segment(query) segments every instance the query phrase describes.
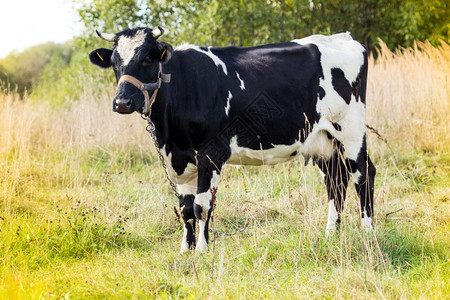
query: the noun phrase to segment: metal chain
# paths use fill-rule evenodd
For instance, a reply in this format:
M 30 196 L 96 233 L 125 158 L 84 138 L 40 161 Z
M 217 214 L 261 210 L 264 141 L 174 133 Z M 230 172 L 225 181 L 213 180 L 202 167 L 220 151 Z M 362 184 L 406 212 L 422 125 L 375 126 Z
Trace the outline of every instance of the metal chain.
M 166 177 L 170 184 L 173 192 L 178 199 L 180 195 L 177 190 L 177 188 L 175 184 L 172 180 L 169 175 L 169 172 L 164 158 L 160 150 L 159 144 L 156 137 L 155 126 L 149 116 L 146 117 L 142 116 L 147 120 L 148 124 L 146 127 L 146 131 L 150 133 L 157 152 L 160 160 L 164 169 L 166 176 Z
M 247 230 L 247 223 L 244 227 L 240 228 L 235 231 L 232 232 L 218 231 L 210 229 L 209 228 L 209 232 L 213 233 L 216 236 L 231 236 L 236 235 L 243 232 L 246 228 Z
M 244 227 L 240 228 L 232 224 L 235 228 L 239 228 L 238 229 L 232 232 L 228 231 L 217 231 L 213 229 L 209 228 L 209 232 L 213 233 L 214 237 L 217 236 L 232 236 L 240 233 L 244 231 L 247 227 L 248 222 L 246 220 Z M 211 196 L 212 196 L 211 203 L 211 210 L 210 219 L 214 229 L 214 214 L 216 206 L 216 199 L 217 187 L 213 187 L 215 188 L 210 188 Z
M 170 184 L 173 192 L 178 199 L 180 195 L 178 192 L 175 184 L 170 177 L 168 169 L 163 155 L 160 150 L 159 143 L 157 142 L 155 125 L 152 121 L 149 116 L 142 115 L 142 118 L 147 120 L 148 123 L 146 127 L 146 131 L 150 133 L 152 139 L 160 160 L 165 171 L 166 177 Z M 212 233 L 216 236 L 232 236 L 240 233 L 244 231 L 247 227 L 247 222 L 244 227 L 238 229 L 232 232 L 223 232 L 210 229 L 208 230 Z M 215 208 L 215 191 L 213 194 L 213 200 L 212 215 Z

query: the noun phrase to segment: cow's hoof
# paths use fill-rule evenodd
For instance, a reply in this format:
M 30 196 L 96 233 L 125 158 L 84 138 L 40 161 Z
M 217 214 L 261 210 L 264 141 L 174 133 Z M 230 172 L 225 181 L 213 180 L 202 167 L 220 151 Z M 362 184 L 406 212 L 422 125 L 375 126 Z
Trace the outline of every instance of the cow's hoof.
M 372 233 L 373 231 L 373 222 L 371 217 L 368 217 L 365 213 L 364 216 L 361 220 L 361 223 L 362 227 L 366 233 Z
M 181 254 L 179 255 L 185 254 L 183 253 L 189 252 L 189 248 L 187 246 L 183 245 L 182 245 L 179 253 Z
M 208 250 L 208 246 L 206 242 L 204 243 L 198 243 L 195 250 L 198 253 L 206 253 Z
M 374 233 L 374 229 L 372 224 L 362 224 L 363 229 L 365 233 L 369 235 L 369 234 L 373 234 Z
M 333 228 L 326 228 L 325 233 L 325 238 L 329 239 L 330 238 L 336 235 L 337 231 L 336 227 L 331 227 Z

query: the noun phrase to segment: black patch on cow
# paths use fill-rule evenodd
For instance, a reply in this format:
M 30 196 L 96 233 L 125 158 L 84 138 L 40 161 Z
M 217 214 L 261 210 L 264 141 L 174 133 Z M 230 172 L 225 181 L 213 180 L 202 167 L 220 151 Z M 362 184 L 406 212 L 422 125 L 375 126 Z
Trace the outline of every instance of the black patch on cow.
M 321 100 L 325 97 L 326 93 L 324 89 L 321 87 L 319 87 L 318 95 L 320 100 Z
M 346 159 L 346 162 L 347 170 L 348 168 L 349 172 L 354 173 L 358 170 L 357 167 L 357 162 L 354 160 L 350 159 Z
M 339 68 L 333 68 L 331 71 L 332 79 L 332 83 L 333 87 L 340 96 L 344 99 L 347 104 L 349 104 L 351 100 L 352 88 L 352 87 L 346 78 L 344 72 Z
M 194 212 L 197 219 L 200 220 L 202 219 L 202 210 L 203 212 L 202 206 L 198 205 L 199 204 L 194 203 Z
M 297 155 L 298 153 L 298 151 L 295 151 L 289 155 L 292 157 L 293 157 Z
M 365 51 L 363 53 L 364 58 L 364 62 L 360 69 L 360 71 L 357 79 L 353 85 L 352 89 L 353 87 L 352 93 L 354 94 L 357 101 L 361 100 L 361 102 L 365 104 L 366 92 L 367 79 L 368 67 L 368 52 L 366 48 L 365 47 Z
M 333 137 L 327 130 L 326 134 L 327 132 L 327 136 L 330 141 L 331 139 L 332 141 Z
M 186 240 L 190 249 L 195 247 L 195 220 L 194 207 L 194 203 L 195 195 L 180 195 L 179 199 L 179 203 L 184 223 L 184 225 L 187 231 Z
M 333 122 L 332 124 L 334 128 L 338 131 L 341 131 L 342 129 L 342 128 L 337 122 Z
M 282 117 L 283 111 L 277 104 L 275 100 L 270 97 L 263 89 L 250 103 L 245 109 L 245 115 L 257 126 L 262 129 L 265 129 L 268 122 L 275 119 Z

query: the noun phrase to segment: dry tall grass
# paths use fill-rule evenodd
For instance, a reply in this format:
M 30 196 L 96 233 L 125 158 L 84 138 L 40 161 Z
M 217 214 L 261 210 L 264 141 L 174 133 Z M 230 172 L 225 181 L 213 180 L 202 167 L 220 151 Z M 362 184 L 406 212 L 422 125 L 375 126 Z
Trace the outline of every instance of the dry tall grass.
M 427 151 L 448 152 L 450 137 L 449 125 L 450 69 L 450 46 L 444 42 L 440 47 L 434 47 L 428 43 L 415 43 L 414 47 L 391 52 L 384 43 L 380 41 L 380 54 L 376 61 L 372 56 L 369 62 L 369 75 L 367 97 L 367 116 L 368 124 L 377 128 L 387 140 L 393 139 L 404 142 L 404 147 L 418 148 Z
M 84 149 L 105 144 L 125 147 L 138 145 L 144 147 L 148 147 L 148 136 L 144 134 L 145 130 L 145 122 L 136 115 L 132 117 L 119 115 L 111 111 L 111 100 L 113 96 L 114 87 L 110 85 L 102 99 L 94 99 L 90 94 L 84 94 L 80 100 L 71 105 L 66 106 L 60 109 L 54 109 L 50 102 L 34 103 L 27 99 L 21 100 L 14 94 L 0 95 L 0 152 L 8 152 L 12 149 L 30 151 L 44 147 L 61 148 L 74 147 Z

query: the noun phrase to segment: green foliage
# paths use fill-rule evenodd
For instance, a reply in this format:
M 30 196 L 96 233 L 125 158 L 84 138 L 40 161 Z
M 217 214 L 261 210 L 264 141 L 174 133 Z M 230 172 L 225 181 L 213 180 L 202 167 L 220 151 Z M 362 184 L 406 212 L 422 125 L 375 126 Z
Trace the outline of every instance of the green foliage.
M 392 49 L 400 45 L 399 34 L 399 29 L 395 25 L 399 7 L 401 6 L 402 0 L 322 0 L 320 1 L 312 1 L 313 5 L 312 12 L 314 22 L 313 26 L 317 32 L 325 33 L 329 34 L 348 31 L 352 33 L 353 37 L 369 47 L 370 50 L 374 50 L 379 37 Z
M 81 95 L 87 91 L 98 98 L 101 91 L 97 86 L 104 86 L 114 81 L 112 72 L 106 72 L 90 64 L 87 50 L 77 47 L 73 47 L 73 53 L 69 63 L 65 62 L 63 57 L 57 54 L 53 56 L 45 67 L 38 83 L 33 90 L 31 97 L 33 100 L 42 102 L 45 101 L 50 102 L 56 109 L 62 105 L 67 103 L 69 104 L 78 99 Z
M 12 89 L 16 89 L 22 94 L 29 90 L 38 83 L 40 77 L 46 66 L 52 59 L 52 57 L 57 56 L 60 58 L 60 63 L 67 64 L 70 60 L 72 52 L 72 48 L 69 44 L 61 45 L 53 43 L 46 43 L 29 48 L 20 53 L 14 52 L 10 54 L 5 58 L 0 61 L 0 74 L 0 80 L 4 80 L 7 82 L 2 85 L 10 86 Z
M 450 9 L 448 1 L 432 0 L 407 0 L 401 8 L 400 11 L 400 25 L 404 38 L 402 46 L 412 46 L 415 40 L 429 40 L 434 45 L 439 45 L 441 39 L 442 40 L 448 43 L 450 36 Z
M 7 90 L 8 83 L 8 79 L 10 75 L 6 68 L 1 64 L 0 65 L 0 92 L 2 92 L 5 90 Z
M 447 1 L 437 0 L 430 1 L 418 0 L 267 0 L 263 1 L 255 0 L 242 1 L 234 0 L 189 1 L 185 0 L 168 1 L 164 0 L 130 1 L 111 1 L 96 0 L 82 6 L 79 12 L 87 30 L 93 33 L 95 28 L 102 28 L 107 31 L 116 32 L 125 28 L 141 25 L 150 26 L 163 25 L 171 31 L 167 38 L 174 44 L 185 42 L 221 46 L 232 44 L 239 46 L 249 46 L 266 43 L 285 41 L 317 33 L 327 34 L 350 31 L 354 37 L 367 45 L 369 49 L 374 50 L 380 37 L 392 49 L 401 46 L 410 46 L 414 40 L 428 40 L 435 44 L 441 39 L 445 41 L 449 40 L 449 13 Z
M 94 0 L 89 2 L 83 1 L 73 1 L 76 2 L 80 2 L 81 6 L 77 9 L 82 20 L 86 24 L 90 24 L 91 27 L 98 28 L 104 28 L 116 32 L 122 29 L 135 26 L 142 16 L 139 12 L 140 8 L 137 1 L 133 0 Z

